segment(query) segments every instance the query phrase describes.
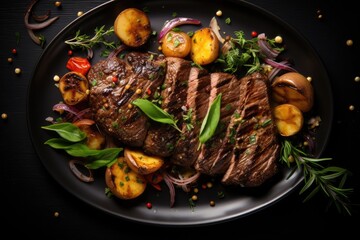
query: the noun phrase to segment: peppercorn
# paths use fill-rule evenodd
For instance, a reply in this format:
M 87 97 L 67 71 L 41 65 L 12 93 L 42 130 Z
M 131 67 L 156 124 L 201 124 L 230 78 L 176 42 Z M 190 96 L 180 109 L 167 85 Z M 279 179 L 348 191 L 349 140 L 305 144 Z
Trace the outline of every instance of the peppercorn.
M 62 3 L 60 1 L 56 1 L 55 4 L 56 7 L 60 7 Z
M 17 75 L 21 73 L 21 69 L 19 68 L 15 68 L 14 72 L 16 73 L 14 74 L 18 74 Z
M 8 115 L 6 113 L 2 113 L 1 116 L 2 119 L 7 119 Z
M 215 205 L 215 201 L 211 200 L 210 202 L 210 206 L 214 207 Z
M 150 209 L 152 208 L 152 204 L 149 202 L 147 202 L 146 205 L 147 208 Z
M 222 17 L 222 12 L 223 11 L 219 10 L 216 12 L 216 16 L 220 17 L 221 15 Z

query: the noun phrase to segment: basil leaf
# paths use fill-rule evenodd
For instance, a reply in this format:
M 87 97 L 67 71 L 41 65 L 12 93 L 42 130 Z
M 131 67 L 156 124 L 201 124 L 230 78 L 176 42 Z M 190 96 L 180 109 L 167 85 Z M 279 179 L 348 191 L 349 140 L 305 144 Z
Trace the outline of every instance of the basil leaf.
M 115 159 L 103 160 L 97 160 L 87 164 L 85 164 L 85 168 L 86 167 L 90 169 L 98 169 L 98 168 L 106 166 L 109 167 L 114 164 L 117 160 L 117 158 L 113 158 Z
M 209 108 L 207 113 L 203 121 L 200 129 L 199 138 L 200 143 L 202 144 L 204 143 L 212 137 L 216 130 L 218 123 L 220 119 L 221 98 L 222 94 L 220 93 L 215 99 Z
M 94 160 L 99 159 L 112 159 L 116 157 L 123 149 L 121 148 L 107 148 L 99 150 L 91 149 L 85 144 L 81 143 L 75 143 L 77 144 L 73 144 L 70 148 L 65 149 L 66 152 L 70 155 L 76 157 L 88 157 Z
M 43 144 L 46 144 L 53 148 L 58 149 L 67 149 L 71 148 L 74 143 L 67 140 L 63 138 L 53 138 L 48 140 Z
M 173 116 L 162 109 L 152 102 L 148 100 L 144 99 L 137 99 L 132 102 L 132 104 L 140 108 L 148 117 L 157 122 L 158 122 L 171 125 L 176 129 L 181 132 L 181 130 L 177 127 L 176 122 L 177 124 L 177 120 L 175 120 Z
M 86 134 L 78 128 L 78 127 L 71 123 L 65 122 L 67 123 L 57 123 L 46 126 L 44 126 L 40 127 L 46 130 L 49 130 L 57 132 L 61 137 L 71 142 L 79 142 L 86 138 Z

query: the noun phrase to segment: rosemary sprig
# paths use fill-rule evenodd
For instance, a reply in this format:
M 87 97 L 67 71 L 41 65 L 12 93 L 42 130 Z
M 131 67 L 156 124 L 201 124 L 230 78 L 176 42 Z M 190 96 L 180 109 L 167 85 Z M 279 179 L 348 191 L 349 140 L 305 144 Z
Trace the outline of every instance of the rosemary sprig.
M 303 151 L 296 147 L 288 140 L 284 140 L 282 144 L 280 161 L 284 163 L 290 168 L 292 162 L 296 162 L 296 165 L 289 175 L 288 178 L 298 169 L 302 169 L 304 177 L 304 185 L 298 194 L 302 194 L 307 191 L 310 191 L 310 192 L 304 200 L 305 202 L 314 196 L 320 189 L 328 197 L 331 199 L 330 204 L 334 203 L 338 211 L 341 212 L 345 211 L 347 214 L 351 215 L 350 206 L 349 194 L 353 192 L 353 188 L 344 188 L 345 183 L 347 178 L 350 173 L 349 171 L 343 168 L 334 166 L 325 167 L 321 164 L 326 161 L 333 160 L 330 158 L 314 158 L 310 157 Z M 311 191 L 310 188 L 314 188 Z
M 80 30 L 77 31 L 74 37 L 65 41 L 65 43 L 69 45 L 71 49 L 79 48 L 83 50 L 93 51 L 92 50 L 92 49 L 95 45 L 99 45 L 102 44 L 111 49 L 115 49 L 116 45 L 114 41 L 107 41 L 105 37 L 110 35 L 114 33 L 114 28 L 112 25 L 109 29 L 105 30 L 105 25 L 104 25 L 99 28 L 95 28 L 94 32 L 96 33 L 92 36 L 90 36 L 86 34 L 81 34 Z

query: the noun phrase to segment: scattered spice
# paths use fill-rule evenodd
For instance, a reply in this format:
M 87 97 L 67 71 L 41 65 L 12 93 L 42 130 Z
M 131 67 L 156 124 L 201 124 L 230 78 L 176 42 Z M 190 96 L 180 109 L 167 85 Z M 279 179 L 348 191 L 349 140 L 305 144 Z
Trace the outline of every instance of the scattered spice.
M 350 111 L 352 111 L 356 108 L 352 105 L 350 105 L 349 108 Z
M 73 55 L 73 51 L 71 50 L 68 51 L 68 56 L 72 56 Z
M 57 7 L 61 7 L 62 3 L 59 1 L 57 1 L 53 4 Z
M 1 116 L 2 119 L 7 119 L 8 115 L 6 113 L 2 113 Z
M 229 17 L 225 19 L 225 23 L 229 25 L 231 23 L 231 19 Z
M 79 11 L 77 14 L 78 17 L 82 16 L 84 14 L 83 11 Z
M 211 200 L 209 204 L 210 204 L 211 207 L 214 207 L 215 205 L 215 201 Z
M 17 50 L 15 48 L 10 51 L 15 55 L 17 54 Z
M 196 195 L 192 195 L 191 199 L 193 200 L 191 201 L 197 201 L 198 200 L 198 196 Z
M 13 61 L 13 58 L 9 57 L 8 59 L 7 57 L 7 61 L 10 63 L 14 62 Z
M 223 11 L 219 10 L 216 12 L 216 16 L 220 17 L 221 15 L 222 17 L 222 12 Z
M 57 217 L 55 218 L 59 217 L 60 213 L 59 215 L 59 212 L 55 211 L 54 213 L 54 217 Z
M 15 71 L 15 74 L 19 75 L 21 73 L 21 69 L 19 68 L 15 68 L 14 73 Z
M 60 79 L 61 78 L 57 75 L 54 75 L 53 80 L 56 82 L 58 82 Z
M 307 79 L 310 83 L 312 81 L 312 77 L 308 76 Z
M 348 46 L 352 46 L 353 44 L 353 40 L 349 39 L 346 41 L 346 45 Z
M 276 42 L 274 43 L 281 44 L 283 42 L 283 38 L 282 37 L 278 35 L 279 36 L 276 36 L 274 40 Z
M 150 209 L 152 208 L 152 203 L 148 202 L 147 201 L 146 206 L 149 210 Z
M 355 82 L 359 82 L 360 81 L 360 77 L 358 76 L 357 75 L 354 79 Z

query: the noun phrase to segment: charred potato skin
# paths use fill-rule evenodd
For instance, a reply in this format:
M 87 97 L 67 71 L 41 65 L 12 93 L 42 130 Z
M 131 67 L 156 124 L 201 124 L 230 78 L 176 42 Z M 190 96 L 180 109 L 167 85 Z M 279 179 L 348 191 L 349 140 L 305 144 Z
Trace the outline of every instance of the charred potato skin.
M 277 76 L 271 86 L 272 88 L 272 97 L 276 103 L 281 104 L 288 103 L 294 105 L 299 108 L 303 112 L 307 112 L 311 110 L 313 106 L 314 100 L 314 91 L 312 85 L 302 74 L 295 72 L 288 72 L 278 77 Z
M 106 169 L 105 176 L 105 181 L 107 186 L 114 195 L 119 198 L 125 200 L 133 199 L 138 197 L 145 191 L 147 184 L 146 179 L 141 175 L 131 170 L 131 169 L 127 164 L 123 157 L 119 157 L 116 163 Z
M 139 174 L 143 175 L 147 175 L 153 173 L 157 171 L 163 166 L 164 162 L 165 161 L 161 158 L 156 156 L 151 156 L 147 155 L 141 151 L 139 150 L 135 150 L 127 148 L 125 148 L 124 153 L 125 159 L 128 165 L 131 169 Z
M 63 75 L 59 81 L 59 89 L 62 95 L 64 102 L 69 105 L 75 105 L 85 101 L 88 97 L 89 85 L 88 81 L 86 77 L 80 73 L 72 71 Z
M 139 47 L 146 43 L 150 36 L 152 31 L 151 26 L 150 20 L 146 14 L 146 13 L 136 8 L 127 8 L 118 14 L 117 18 L 115 19 L 114 26 L 114 31 L 117 37 L 126 45 L 132 47 Z

